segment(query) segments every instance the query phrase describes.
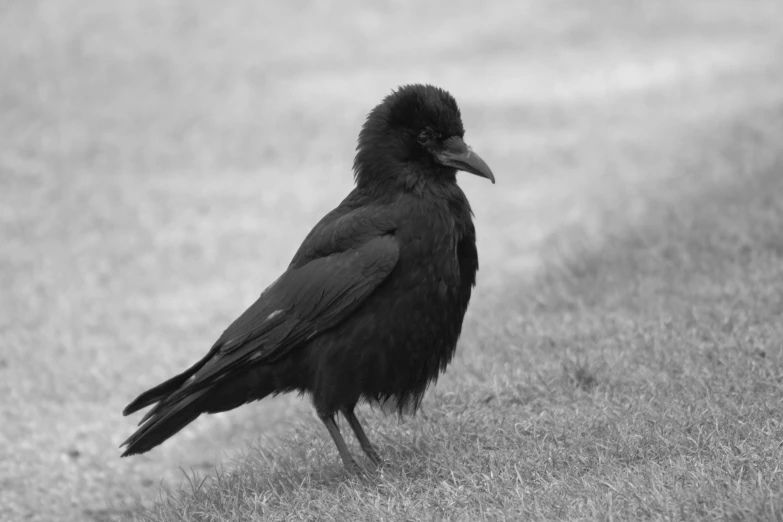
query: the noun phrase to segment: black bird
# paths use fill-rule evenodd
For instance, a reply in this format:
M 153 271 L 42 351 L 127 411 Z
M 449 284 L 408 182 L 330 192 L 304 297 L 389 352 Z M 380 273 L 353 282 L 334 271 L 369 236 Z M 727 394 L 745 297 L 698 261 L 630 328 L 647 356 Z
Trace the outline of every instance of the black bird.
M 475 231 L 468 199 L 456 183 L 457 169 L 496 181 L 488 165 L 463 142 L 464 131 L 458 104 L 448 92 L 431 85 L 400 86 L 371 111 L 360 133 L 354 164 L 356 186 L 338 207 L 326 215 L 308 234 L 285 272 L 223 333 L 204 358 L 179 375 L 141 394 L 123 410 L 124 416 L 154 404 L 134 434 L 123 443 L 125 456 L 143 453 L 159 445 L 203 413 L 223 412 L 270 395 L 293 391 L 310 394 L 317 413 L 333 439 L 346 468 L 356 467 L 334 419 L 341 411 L 370 460 L 376 465 L 382 462 L 366 436 L 353 410 L 359 401 L 394 405 L 400 413 L 416 410 L 429 383 L 435 380 L 453 358 L 478 267 Z

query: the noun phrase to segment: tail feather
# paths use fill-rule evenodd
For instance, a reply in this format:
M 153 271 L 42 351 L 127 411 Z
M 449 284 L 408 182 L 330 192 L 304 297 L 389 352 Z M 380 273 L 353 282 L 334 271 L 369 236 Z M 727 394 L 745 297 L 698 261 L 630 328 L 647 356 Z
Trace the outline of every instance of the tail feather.
M 146 413 L 139 423 L 139 428 L 121 446 L 128 446 L 122 457 L 146 452 L 160 444 L 175 434 L 199 416 L 204 410 L 205 395 L 209 392 L 209 388 L 204 389 L 179 397 L 172 401 L 172 394 L 181 389 L 186 382 L 213 356 L 211 351 L 202 359 L 182 373 L 142 393 L 123 410 L 123 415 L 126 416 L 153 404 L 157 403 L 150 411 Z
M 204 366 L 213 355 L 211 350 L 207 355 L 185 371 L 146 391 L 140 395 L 123 409 L 123 415 L 127 416 L 137 411 L 162 400 L 166 398 L 178 389 L 199 370 Z M 142 419 L 141 424 L 150 417 L 152 412 L 150 412 Z
M 128 446 L 121 457 L 144 453 L 157 446 L 178 432 L 204 412 L 205 395 L 210 391 L 205 389 L 188 396 L 173 404 L 168 404 L 161 402 L 147 415 L 146 420 L 121 446 Z
M 143 393 L 124 409 L 123 414 L 127 415 L 152 404 L 157 403 L 139 422 L 139 427 L 121 446 L 127 446 L 122 457 L 143 453 L 157 446 L 175 434 L 203 413 L 214 413 L 228 411 L 248 402 L 261 399 L 275 391 L 272 369 L 266 368 L 253 368 L 216 382 L 200 386 L 188 381 L 203 365 L 203 360 L 185 372 Z
M 183 373 L 172 378 L 142 393 L 138 397 L 125 407 L 122 415 L 127 416 L 150 405 L 160 401 L 168 396 L 180 387 L 190 376 Z

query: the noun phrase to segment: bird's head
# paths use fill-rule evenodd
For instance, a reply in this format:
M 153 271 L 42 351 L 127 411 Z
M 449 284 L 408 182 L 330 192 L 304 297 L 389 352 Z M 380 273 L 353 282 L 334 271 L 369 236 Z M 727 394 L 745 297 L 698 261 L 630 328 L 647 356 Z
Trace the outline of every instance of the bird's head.
M 413 84 L 401 87 L 389 95 L 370 112 L 359 136 L 354 168 L 357 184 L 361 187 L 385 186 L 390 183 L 411 186 L 423 181 L 455 182 L 457 170 L 466 171 L 496 182 L 489 166 L 463 142 L 464 130 L 459 109 L 455 100 L 447 91 L 430 85 Z

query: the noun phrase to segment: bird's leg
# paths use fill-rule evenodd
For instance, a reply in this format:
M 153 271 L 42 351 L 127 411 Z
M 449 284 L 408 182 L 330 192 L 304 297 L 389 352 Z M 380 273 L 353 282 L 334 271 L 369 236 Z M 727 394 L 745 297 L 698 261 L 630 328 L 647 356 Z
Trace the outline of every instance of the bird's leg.
M 357 438 L 364 452 L 374 465 L 379 466 L 384 463 L 383 461 L 374 448 L 367 437 L 358 419 L 354 414 L 353 407 L 349 408 L 346 407 L 341 410 Z
M 345 468 L 350 471 L 358 471 L 358 466 L 351 455 L 343 438 L 335 421 L 333 414 L 325 414 L 319 411 L 318 414 L 319 417 L 325 425 L 337 448 Z

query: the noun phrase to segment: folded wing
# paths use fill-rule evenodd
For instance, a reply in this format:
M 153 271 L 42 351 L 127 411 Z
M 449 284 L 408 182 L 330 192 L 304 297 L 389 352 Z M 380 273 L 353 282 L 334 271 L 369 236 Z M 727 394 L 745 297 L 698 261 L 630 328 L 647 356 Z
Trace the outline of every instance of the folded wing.
M 199 415 L 197 404 L 205 401 L 211 390 L 243 374 L 255 365 L 272 364 L 318 334 L 335 326 L 349 316 L 393 272 L 399 257 L 399 249 L 391 223 L 378 208 L 363 207 L 346 213 L 328 223 L 320 222 L 307 238 L 287 270 L 261 294 L 257 301 L 229 326 L 203 358 L 186 371 L 142 394 L 124 409 L 123 413 L 127 415 L 152 404 L 157 403 L 141 420 L 139 429 L 126 442 L 129 448 L 126 454 L 144 451 L 151 446 L 141 439 L 154 437 L 156 445 L 165 424 L 165 439 Z

